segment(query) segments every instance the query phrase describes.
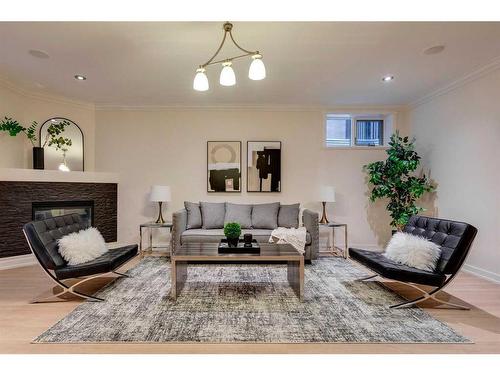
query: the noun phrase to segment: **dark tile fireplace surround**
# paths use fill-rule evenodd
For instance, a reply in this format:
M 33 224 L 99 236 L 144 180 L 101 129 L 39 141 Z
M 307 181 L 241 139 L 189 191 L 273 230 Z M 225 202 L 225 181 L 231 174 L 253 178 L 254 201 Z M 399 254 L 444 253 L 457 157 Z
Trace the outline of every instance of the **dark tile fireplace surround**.
M 97 227 L 107 242 L 117 241 L 117 183 L 50 182 L 0 181 L 0 258 L 27 254 L 31 253 L 22 232 L 22 226 L 33 219 L 35 215 L 40 216 L 62 213 L 75 212 L 81 214 L 83 218 L 90 220 L 93 226 Z

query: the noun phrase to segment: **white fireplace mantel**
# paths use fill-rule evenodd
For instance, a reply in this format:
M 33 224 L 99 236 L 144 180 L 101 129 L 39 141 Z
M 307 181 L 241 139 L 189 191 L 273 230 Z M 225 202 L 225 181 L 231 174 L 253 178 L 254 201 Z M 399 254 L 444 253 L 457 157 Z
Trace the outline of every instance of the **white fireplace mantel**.
M 64 172 L 57 170 L 42 170 L 28 169 L 6 168 L 0 168 L 0 181 L 20 181 L 43 182 L 69 182 L 92 183 L 119 183 L 119 176 L 117 173 L 97 172 L 82 172 L 76 171 Z

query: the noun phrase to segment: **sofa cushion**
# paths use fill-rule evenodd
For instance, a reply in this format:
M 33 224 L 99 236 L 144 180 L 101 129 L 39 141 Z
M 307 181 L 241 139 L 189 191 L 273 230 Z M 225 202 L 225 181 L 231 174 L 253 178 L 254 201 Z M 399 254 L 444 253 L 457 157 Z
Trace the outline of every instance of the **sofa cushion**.
M 400 264 L 389 259 L 379 252 L 350 248 L 349 253 L 351 257 L 382 276 L 390 279 L 427 285 L 437 286 L 441 286 L 446 279 L 446 275 L 439 273 L 426 271 Z
M 299 224 L 299 219 L 300 205 L 298 202 L 297 204 L 287 205 L 280 205 L 278 216 L 278 226 L 288 228 L 298 228 Z
M 225 209 L 225 203 L 220 203 L 200 202 L 201 211 L 202 217 L 202 229 L 218 229 L 224 227 Z
M 185 208 L 187 212 L 187 223 L 186 228 L 189 229 L 201 228 L 202 226 L 202 217 L 201 213 L 200 204 L 198 203 L 189 202 L 185 201 L 184 204 Z
M 274 229 L 278 227 L 278 213 L 280 205 L 279 201 L 274 203 L 262 204 L 253 205 L 252 212 L 252 227 L 256 229 Z
M 181 236 L 181 244 L 190 243 L 219 243 L 221 239 L 225 238 L 225 236 L 222 229 L 211 229 L 207 230 L 203 229 L 191 229 L 183 232 Z M 244 229 L 241 236 L 249 232 L 257 242 L 262 243 L 267 243 L 271 234 L 272 230 L 266 229 Z M 308 232 L 306 235 L 306 245 L 311 245 L 311 237 Z
M 225 210 L 225 214 L 224 225 L 230 222 L 234 222 L 239 223 L 242 229 L 248 229 L 252 227 L 251 216 L 252 209 L 252 205 L 240 204 L 226 203 Z

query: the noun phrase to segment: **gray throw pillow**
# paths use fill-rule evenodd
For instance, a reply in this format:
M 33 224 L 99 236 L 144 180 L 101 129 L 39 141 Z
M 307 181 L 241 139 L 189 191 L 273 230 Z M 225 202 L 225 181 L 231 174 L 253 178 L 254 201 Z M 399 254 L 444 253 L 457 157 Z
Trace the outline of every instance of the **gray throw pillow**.
M 239 204 L 227 203 L 226 201 L 226 209 L 224 223 L 225 224 L 229 222 L 236 222 L 240 224 L 241 228 L 248 229 L 252 227 L 251 215 L 252 211 L 252 205 Z
M 200 202 L 201 211 L 202 217 L 203 229 L 219 229 L 224 227 L 225 209 L 225 203 L 220 203 Z
M 278 226 L 288 228 L 298 228 L 299 224 L 299 219 L 300 205 L 298 202 L 297 204 L 287 205 L 281 205 L 279 210 L 278 217 Z
M 201 228 L 202 226 L 202 219 L 200 207 L 199 203 L 187 202 L 186 200 L 184 203 L 185 208 L 187 212 L 187 224 L 186 229 L 194 229 Z
M 252 227 L 259 229 L 273 229 L 277 228 L 278 224 L 277 222 L 280 203 L 276 202 L 277 203 L 261 204 L 253 205 L 252 212 Z

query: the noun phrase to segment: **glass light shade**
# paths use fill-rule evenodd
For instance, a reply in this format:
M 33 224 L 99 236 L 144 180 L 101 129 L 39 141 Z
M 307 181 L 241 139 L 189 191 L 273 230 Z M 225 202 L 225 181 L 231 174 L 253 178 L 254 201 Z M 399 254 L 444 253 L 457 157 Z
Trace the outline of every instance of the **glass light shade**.
M 155 202 L 170 202 L 171 200 L 171 191 L 169 186 L 155 185 L 154 184 L 151 188 L 150 197 L 150 201 Z
M 252 56 L 253 61 L 252 62 L 249 69 L 249 78 L 253 80 L 261 80 L 265 78 L 266 76 L 266 71 L 265 66 L 262 60 L 262 56 L 259 54 L 257 54 Z
M 321 186 L 320 191 L 320 202 L 335 202 L 335 190 L 333 186 Z
M 193 89 L 197 91 L 207 91 L 209 88 L 209 84 L 208 79 L 205 73 L 205 69 L 204 68 L 200 68 L 195 72 L 197 72 L 194 79 L 193 84 Z
M 61 171 L 65 172 L 69 172 L 70 170 L 68 166 L 64 163 L 61 163 L 58 168 Z
M 233 64 L 230 62 L 225 62 L 222 64 L 223 68 L 220 75 L 220 79 L 219 81 L 221 85 L 226 86 L 231 86 L 235 85 L 236 81 L 235 75 L 234 71 L 231 66 Z

